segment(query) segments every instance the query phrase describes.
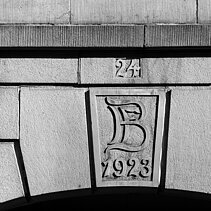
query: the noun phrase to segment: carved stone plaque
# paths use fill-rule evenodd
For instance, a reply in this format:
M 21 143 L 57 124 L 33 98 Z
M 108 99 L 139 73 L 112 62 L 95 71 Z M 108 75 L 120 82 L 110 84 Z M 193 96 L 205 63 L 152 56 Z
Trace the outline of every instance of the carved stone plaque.
M 107 186 L 158 186 L 159 182 L 159 174 L 161 154 L 161 149 L 164 118 L 165 90 L 147 89 L 121 89 L 117 88 L 115 89 L 94 89 L 90 90 L 92 123 L 94 144 L 94 154 L 96 177 L 96 183 L 98 187 Z

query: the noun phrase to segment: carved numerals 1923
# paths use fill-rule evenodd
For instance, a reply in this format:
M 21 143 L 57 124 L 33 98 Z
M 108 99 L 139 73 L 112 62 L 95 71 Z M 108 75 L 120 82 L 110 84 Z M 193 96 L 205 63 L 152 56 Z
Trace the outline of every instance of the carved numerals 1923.
M 150 162 L 149 159 L 143 159 L 139 160 L 138 158 L 132 158 L 128 160 L 127 161 L 122 158 L 119 158 L 115 160 L 114 161 L 110 160 L 103 162 L 102 163 L 103 169 L 104 167 L 102 176 L 103 178 L 107 177 L 111 177 L 113 176 L 114 178 L 121 177 L 139 177 L 146 178 L 150 176 L 151 174 L 151 168 L 149 165 Z
M 135 78 L 142 77 L 141 69 L 140 64 L 140 59 L 115 59 L 115 75 L 116 77 L 129 78 Z

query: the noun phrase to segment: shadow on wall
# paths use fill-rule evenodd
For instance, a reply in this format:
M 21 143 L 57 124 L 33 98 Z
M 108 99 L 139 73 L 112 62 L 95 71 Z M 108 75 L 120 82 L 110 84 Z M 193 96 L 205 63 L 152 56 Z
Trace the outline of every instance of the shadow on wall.
M 0 206 L 0 210 L 9 210 L 13 211 L 24 210 L 38 210 L 42 209 L 49 210 L 109 210 L 135 209 L 139 208 L 141 210 L 154 210 L 159 208 L 163 210 L 186 210 L 195 208 L 210 209 L 211 207 L 211 195 L 193 192 L 185 191 L 172 190 L 158 191 L 158 189 L 150 188 L 114 188 L 101 188 L 94 192 L 87 189 L 83 190 L 61 192 L 48 194 L 32 197 L 28 202 L 23 198 L 21 198 L 7 202 L 1 205 Z
M 135 58 L 168 58 L 199 57 L 211 57 L 211 48 L 206 46 L 200 47 L 187 47 L 181 46 L 183 47 L 149 47 L 142 48 L 138 47 L 126 47 L 128 48 L 120 47 L 105 47 L 103 48 L 89 47 L 84 48 L 80 47 L 76 48 L 56 47 L 20 47 L 22 48 L 12 47 L 9 48 L 5 47 L 0 47 L 0 58 L 58 58 L 63 58 L 61 59 L 68 58 L 116 58 L 120 57 Z

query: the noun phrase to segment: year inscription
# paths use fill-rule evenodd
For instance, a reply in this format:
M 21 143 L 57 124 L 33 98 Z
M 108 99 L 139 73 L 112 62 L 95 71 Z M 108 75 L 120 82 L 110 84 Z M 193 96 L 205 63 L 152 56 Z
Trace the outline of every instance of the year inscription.
M 121 177 L 131 177 L 135 178 L 139 177 L 146 178 L 150 176 L 151 176 L 151 166 L 149 166 L 150 160 L 148 159 L 143 159 L 139 160 L 138 158 L 132 158 L 128 160 L 127 161 L 122 158 L 119 158 L 113 161 L 111 160 L 108 160 L 104 162 L 102 162 L 102 167 L 104 168 L 102 176 L 103 178 L 110 177 L 116 177 L 114 178 Z

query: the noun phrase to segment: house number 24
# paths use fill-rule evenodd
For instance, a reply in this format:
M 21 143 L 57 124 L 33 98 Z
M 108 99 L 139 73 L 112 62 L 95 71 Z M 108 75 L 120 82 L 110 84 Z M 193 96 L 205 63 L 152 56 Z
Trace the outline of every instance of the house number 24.
M 140 63 L 140 59 L 126 59 L 120 58 L 122 59 L 115 59 L 115 77 L 128 78 L 135 78 L 142 77 L 141 67 Z
M 147 159 L 143 159 L 139 160 L 138 158 L 132 158 L 128 160 L 127 161 L 122 158 L 119 158 L 115 160 L 114 161 L 110 160 L 103 162 L 102 163 L 103 168 L 104 168 L 102 176 L 103 178 L 106 177 L 112 177 L 112 176 L 116 178 L 119 177 L 139 177 L 146 178 L 150 176 L 151 174 L 151 168 L 149 165 L 150 161 Z

